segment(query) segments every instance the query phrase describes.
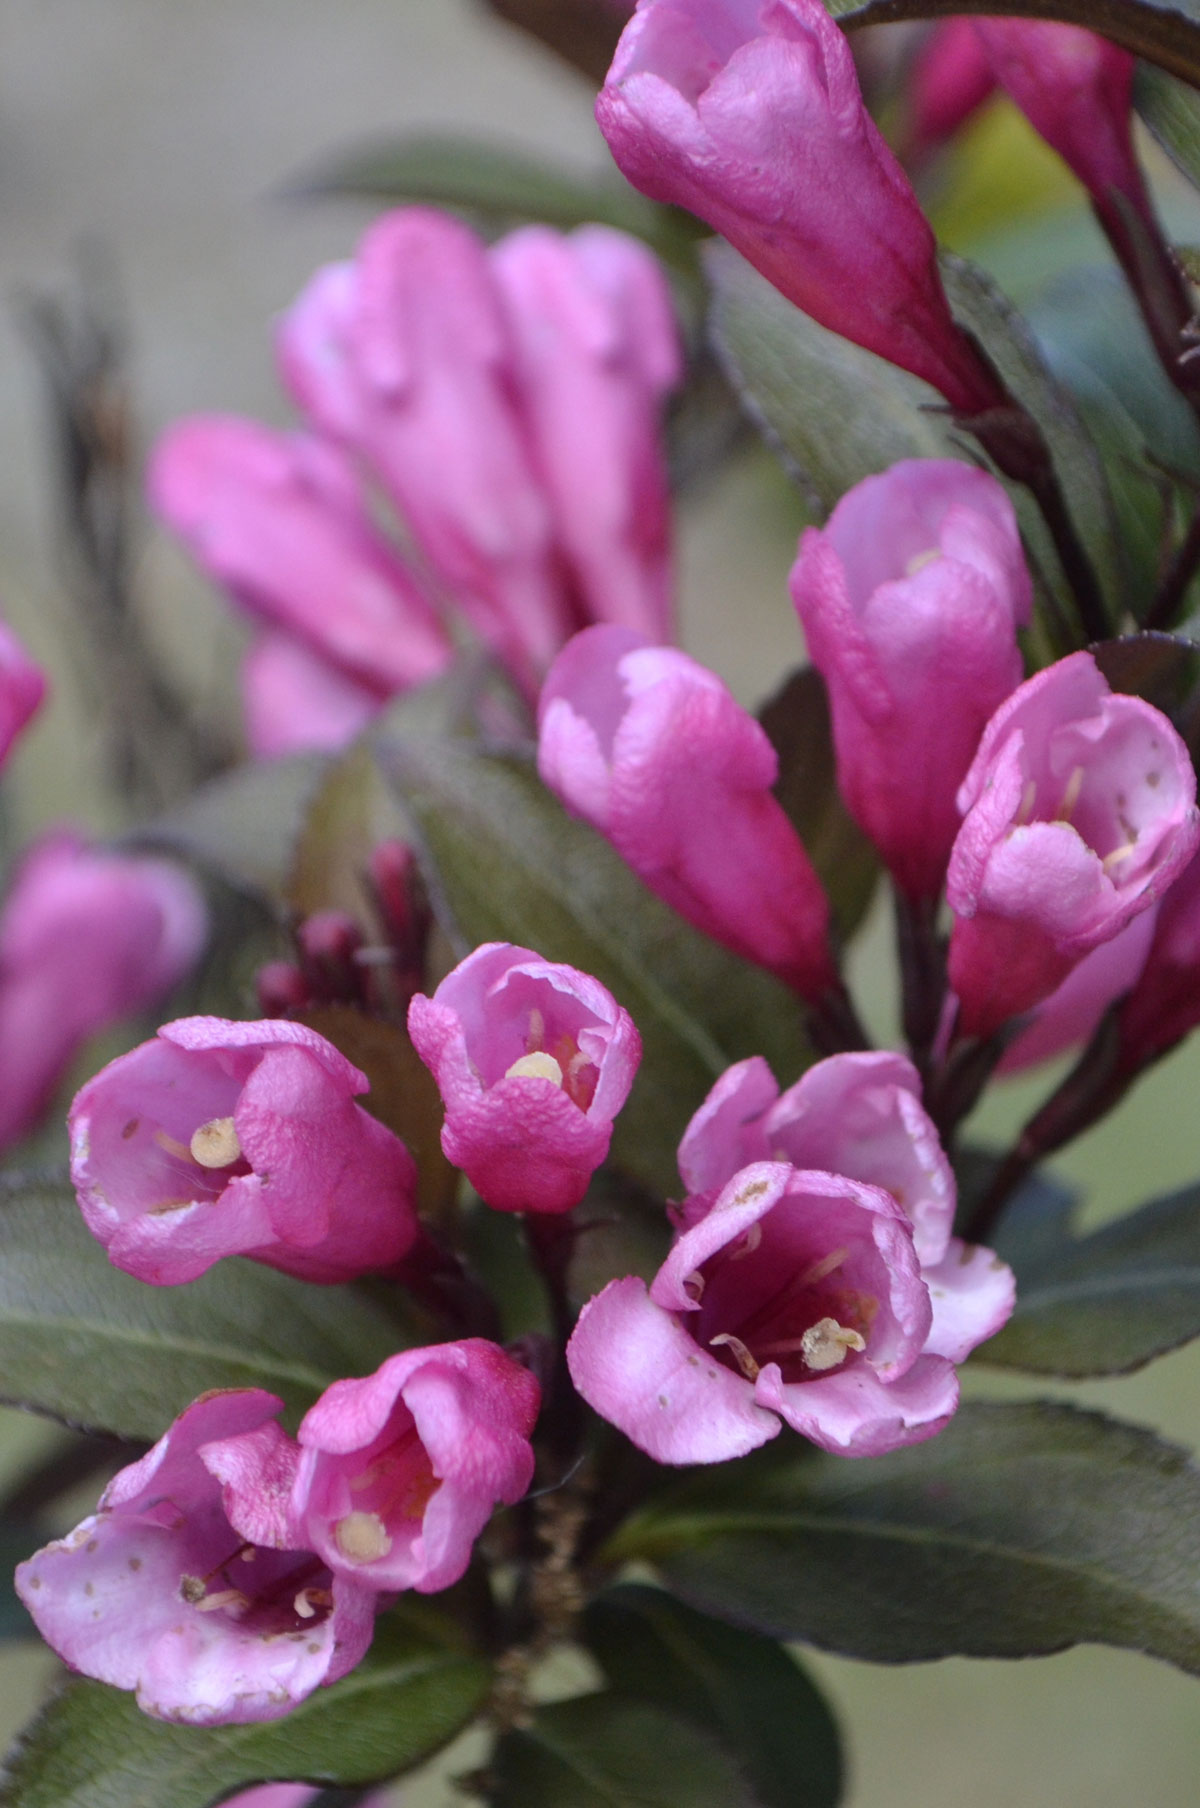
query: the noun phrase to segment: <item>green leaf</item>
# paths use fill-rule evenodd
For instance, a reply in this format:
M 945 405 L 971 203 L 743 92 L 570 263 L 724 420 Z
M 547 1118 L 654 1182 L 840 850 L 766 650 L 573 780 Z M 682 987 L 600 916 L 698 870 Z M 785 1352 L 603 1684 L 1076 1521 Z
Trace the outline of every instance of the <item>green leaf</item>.
M 931 1442 L 869 1461 L 854 1462 L 805 1450 L 785 1431 L 765 1452 L 668 1488 L 613 1537 L 606 1556 L 655 1560 L 670 1586 L 702 1610 L 777 1638 L 801 1639 L 860 1659 L 900 1662 L 964 1655 L 991 1657 L 1045 1654 L 1087 1641 L 1140 1650 L 1200 1674 L 1200 1475 L 1182 1451 L 1137 1428 L 1055 1404 L 964 1405 L 948 1428 Z
M 357 147 L 337 155 L 290 188 L 299 198 L 364 197 L 392 203 L 421 202 L 463 210 L 490 221 L 536 220 L 566 229 L 590 222 L 604 223 L 643 239 L 665 259 L 694 274 L 696 240 L 708 230 L 680 210 L 653 203 L 619 180 L 565 172 L 561 164 L 494 142 L 416 132 L 399 138 Z
M 1150 63 L 1142 63 L 1136 73 L 1134 87 L 1134 106 L 1148 128 L 1179 169 L 1194 184 L 1200 187 L 1200 94 L 1191 86 Z
M 375 923 L 375 902 L 368 880 L 368 860 L 373 849 L 383 840 L 403 837 L 406 826 L 393 794 L 382 779 L 369 749 L 360 742 L 327 766 L 305 804 L 291 854 L 284 889 L 285 902 L 301 917 L 330 908 L 344 911 L 366 928 Z
M 372 1651 L 356 1671 L 328 1689 L 319 1689 L 283 1720 L 273 1723 L 196 1728 L 160 1722 L 141 1714 L 131 1695 L 88 1681 L 70 1683 L 28 1728 L 14 1754 L 0 1801 L 7 1808 L 206 1808 L 239 1790 L 266 1780 L 293 1780 L 319 1784 L 363 1784 L 390 1778 L 424 1761 L 460 1731 L 480 1708 L 490 1681 L 488 1665 L 452 1648 L 431 1644 L 388 1616 L 380 1621 Z
M 848 488 L 906 458 L 954 458 L 979 463 L 981 450 L 955 428 L 942 396 L 919 379 L 818 325 L 794 306 L 726 244 L 706 246 L 704 262 L 712 290 L 710 332 L 717 355 L 749 418 L 803 487 L 818 516 L 829 512 Z M 1021 485 L 1005 483 L 1017 513 L 1040 593 L 1055 596 L 1059 613 L 1072 609 L 1050 537 L 1033 498 Z
M 626 1584 L 603 1593 L 592 1602 L 585 1617 L 585 1640 L 614 1688 L 681 1715 L 715 1732 L 739 1760 L 763 1808 L 835 1808 L 842 1795 L 842 1760 L 837 1727 L 823 1698 L 793 1658 L 778 1643 L 696 1612 L 660 1589 Z
M 1099 454 L 1068 392 L 1055 380 L 1028 325 L 987 274 L 966 260 L 946 253 L 939 259 L 941 276 L 955 320 L 983 347 L 1012 396 L 1038 424 L 1048 450 L 1069 514 L 1094 567 L 1114 620 L 1122 608 L 1120 550 L 1116 532 L 1114 507 Z
M 1195 763 L 1200 757 L 1200 644 L 1177 636 L 1159 632 L 1145 632 L 1097 644 L 1091 649 L 1100 670 L 1114 690 L 1141 697 L 1169 717 L 1188 746 Z
M 998 0 L 882 0 L 825 0 L 826 10 L 848 30 L 874 24 L 964 14 L 984 14 L 1053 19 L 1078 25 L 1110 38 L 1132 52 L 1170 70 L 1185 80 L 1200 83 L 1200 5 L 1197 0 Z
M 868 913 L 881 869 L 871 843 L 850 817 L 838 791 L 828 699 L 823 679 L 814 667 L 795 671 L 759 712 L 759 718 L 779 756 L 780 770 L 775 792 L 802 840 L 830 898 L 837 927 L 843 941 L 848 941 Z
M 1194 413 L 1164 373 L 1126 283 L 1115 269 L 1076 267 L 1041 287 L 1024 312 L 1055 377 L 1069 390 L 1102 459 L 1117 514 L 1126 594 L 1138 614 L 1145 615 L 1158 588 L 1171 503 L 1185 516 L 1189 506 L 1187 486 L 1177 478 L 1200 478 L 1200 434 Z
M 963 456 L 941 397 L 928 384 L 818 325 L 785 298 L 729 246 L 717 241 L 705 248 L 704 264 L 712 288 L 711 335 L 726 374 L 757 426 L 790 465 L 823 513 L 831 509 L 844 492 L 863 478 L 906 458 Z
M 274 896 L 283 891 L 309 807 L 317 795 L 331 763 L 327 755 L 314 753 L 240 766 L 200 787 L 182 804 L 158 819 L 138 839 L 188 856 L 241 888 Z
M 493 1808 L 760 1808 L 752 1792 L 725 1751 L 708 1733 L 656 1706 L 605 1691 L 540 1709 L 531 1727 L 505 1735 L 497 1744 L 488 1799 Z
M 570 963 L 598 978 L 630 1013 L 642 1036 L 644 1055 L 631 1099 L 616 1121 L 613 1161 L 659 1195 L 676 1190 L 675 1150 L 687 1122 L 725 1067 L 754 1052 L 765 1055 L 785 1085 L 807 1062 L 797 1001 L 778 981 L 699 934 L 649 892 L 598 834 L 568 816 L 522 758 L 489 756 L 457 743 L 396 740 L 380 751 L 424 839 L 433 902 L 464 948 L 497 939 L 535 948 L 548 959 Z
M 315 1287 L 255 1263 L 230 1259 L 183 1287 L 152 1287 L 114 1268 L 85 1227 L 69 1186 L 11 1184 L 0 1193 L 0 1398 L 71 1423 L 132 1438 L 155 1439 L 184 1407 L 208 1388 L 261 1387 L 282 1395 L 295 1419 L 334 1378 L 370 1372 L 406 1341 L 397 1320 L 348 1287 Z
M 1200 1185 L 1151 1203 L 1088 1236 L 1066 1239 L 1047 1253 L 1019 1265 L 1017 1305 L 1009 1324 L 979 1350 L 977 1359 L 990 1364 L 1073 1378 L 1126 1373 L 1200 1335 Z

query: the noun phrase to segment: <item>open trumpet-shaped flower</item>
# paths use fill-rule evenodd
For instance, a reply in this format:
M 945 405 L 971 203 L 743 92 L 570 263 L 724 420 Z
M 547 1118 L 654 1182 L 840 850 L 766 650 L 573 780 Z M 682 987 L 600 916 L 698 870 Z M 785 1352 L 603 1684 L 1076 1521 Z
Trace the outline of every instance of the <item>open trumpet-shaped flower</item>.
M 968 1035 L 986 1035 L 1050 995 L 1082 956 L 1112 937 L 1159 899 L 1190 858 L 1200 834 L 1195 803 L 1195 777 L 1187 749 L 1166 717 L 1139 698 L 1112 693 L 1089 652 L 1067 657 L 1023 684 L 992 717 L 958 798 L 964 817 L 949 863 L 947 896 L 955 915 L 948 974 L 961 1005 L 960 1028 Z
M 548 962 L 531 950 L 499 942 L 478 948 L 440 984 L 432 998 L 419 993 L 410 1004 L 408 1025 L 415 1048 L 437 1081 L 447 1111 L 441 1142 L 448 1159 L 463 1169 L 482 1198 L 497 1210 L 564 1212 L 582 1200 L 592 1174 L 607 1155 L 614 1119 L 627 1097 L 641 1057 L 641 1042 L 632 1020 L 598 981 L 565 964 Z
M 376 1589 L 431 1592 L 451 1586 L 466 1570 L 474 1543 L 497 1503 L 513 1503 L 527 1491 L 535 1463 L 530 1438 L 540 1405 L 540 1390 L 533 1376 L 496 1346 L 478 1338 L 402 1352 L 388 1359 L 372 1377 L 335 1382 L 306 1416 L 298 1433 L 302 1451 L 292 1496 L 292 1512 L 302 1537 L 337 1573 L 357 1578 Z
M 570 810 L 600 830 L 647 886 L 695 925 L 743 956 L 770 969 L 814 1002 L 838 984 L 828 939 L 829 906 L 822 886 L 794 829 L 772 792 L 779 762 L 765 733 L 716 675 L 676 649 L 652 646 L 631 630 L 601 625 L 576 636 L 556 661 L 543 688 L 539 711 L 539 772 Z
M 376 1597 L 373 1588 L 350 1577 L 336 1577 L 311 1550 L 294 1546 L 278 1504 L 286 1499 L 298 1452 L 273 1422 L 283 1402 L 259 1389 L 211 1393 L 189 1407 L 145 1457 L 119 1473 L 104 1492 L 95 1515 L 19 1567 L 17 1589 L 45 1639 L 73 1669 L 136 1694 L 139 1707 L 158 1718 L 210 1726 L 273 1719 L 286 1714 L 318 1685 L 334 1681 L 359 1663 L 371 1640 Z M 233 1504 L 228 1475 L 235 1475 L 251 1511 L 243 1514 Z
M 805 530 L 790 583 L 810 651 L 829 688 L 839 787 L 853 815 L 880 851 L 901 890 L 914 899 L 937 898 L 960 821 L 955 798 L 991 714 L 1020 683 L 1023 673 L 1016 633 L 1030 618 L 1031 588 L 1013 508 L 1000 483 L 982 471 L 951 460 L 907 460 L 854 486 L 837 504 L 824 528 Z
M 653 198 L 685 207 L 712 225 L 793 302 L 822 324 L 932 383 L 956 409 L 974 414 L 1000 401 L 996 384 L 953 320 L 936 270 L 934 239 L 907 178 L 866 112 L 848 43 L 819 0 L 639 0 L 597 103 L 597 119 L 619 166 L 634 185 Z
M 1011 1314 L 1016 1294 L 1013 1273 L 987 1248 L 966 1244 L 952 1235 L 956 1198 L 954 1175 L 934 1125 L 922 1106 L 919 1076 L 912 1064 L 900 1055 L 882 1052 L 841 1054 L 816 1063 L 782 1096 L 766 1062 L 756 1057 L 733 1066 L 718 1081 L 686 1130 L 679 1149 L 679 1167 L 689 1197 L 677 1217 L 688 1228 L 706 1214 L 716 1193 L 740 1169 L 753 1161 L 786 1161 L 798 1169 L 820 1169 L 886 1190 L 908 1218 L 922 1278 L 929 1290 L 933 1319 L 925 1350 L 958 1361 L 999 1329 Z
M 778 1435 L 782 1421 L 829 1451 L 852 1456 L 876 1455 L 932 1436 L 950 1419 L 958 1402 L 954 1363 L 927 1350 L 934 1318 L 907 1217 L 889 1193 L 841 1176 L 762 1161 L 739 1170 L 693 1226 L 681 1234 L 649 1288 L 639 1278 L 616 1280 L 585 1307 L 567 1350 L 571 1374 L 583 1398 L 648 1454 L 663 1463 L 704 1463 L 732 1459 Z
M 392 1265 L 409 1249 L 419 1231 L 414 1205 L 416 1167 L 401 1141 L 354 1102 L 369 1087 L 366 1078 L 319 1034 L 295 1022 L 277 1020 L 243 1023 L 199 1016 L 165 1025 L 154 1039 L 112 1062 L 81 1089 L 71 1110 L 72 1174 L 86 1222 L 116 1265 L 156 1285 L 192 1280 L 224 1255 L 244 1254 L 307 1280 L 337 1282 Z

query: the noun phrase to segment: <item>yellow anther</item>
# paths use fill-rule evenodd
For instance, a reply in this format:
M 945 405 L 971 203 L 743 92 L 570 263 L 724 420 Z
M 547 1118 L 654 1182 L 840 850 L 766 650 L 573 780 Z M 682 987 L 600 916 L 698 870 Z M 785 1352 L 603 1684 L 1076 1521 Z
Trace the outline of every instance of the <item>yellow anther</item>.
M 840 1366 L 850 1351 L 860 1352 L 865 1349 L 865 1341 L 859 1333 L 840 1324 L 836 1319 L 826 1317 L 818 1321 L 805 1332 L 801 1340 L 801 1354 L 805 1365 L 816 1372 L 825 1372 Z
M 338 1520 L 334 1528 L 334 1537 L 339 1550 L 350 1561 L 364 1564 L 376 1561 L 388 1555 L 392 1547 L 392 1541 L 380 1517 L 375 1513 L 355 1510 Z
M 536 1051 L 521 1057 L 510 1066 L 506 1073 L 505 1078 L 524 1077 L 535 1077 L 549 1080 L 559 1087 L 563 1086 L 563 1071 L 558 1061 L 551 1055 L 542 1051 Z
M 195 1162 L 207 1169 L 221 1169 L 239 1160 L 242 1153 L 232 1117 L 215 1118 L 202 1125 L 193 1133 L 190 1143 L 190 1155 Z
M 941 548 L 933 547 L 921 551 L 912 556 L 907 562 L 905 568 L 905 575 L 911 578 L 928 565 L 942 557 Z

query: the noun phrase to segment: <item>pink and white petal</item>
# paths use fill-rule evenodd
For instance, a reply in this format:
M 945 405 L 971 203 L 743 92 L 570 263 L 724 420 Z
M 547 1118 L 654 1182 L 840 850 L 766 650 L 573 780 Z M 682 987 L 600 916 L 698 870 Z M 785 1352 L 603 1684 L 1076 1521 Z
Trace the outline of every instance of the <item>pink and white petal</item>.
M 933 1324 L 925 1345 L 925 1353 L 959 1362 L 982 1342 L 996 1333 L 1009 1319 L 1015 1302 L 1015 1279 L 1010 1268 L 989 1249 L 952 1239 L 944 1259 L 936 1267 L 922 1270 L 933 1308 Z
M 651 1302 L 644 1282 L 634 1276 L 612 1282 L 584 1308 L 566 1353 L 574 1385 L 590 1406 L 657 1461 L 667 1464 L 712 1463 L 739 1457 L 778 1435 L 779 1420 L 755 1405 L 751 1385 L 702 1351 L 671 1314 Z
M 865 1361 L 814 1380 L 783 1384 L 777 1363 L 764 1366 L 754 1386 L 754 1397 L 759 1404 L 779 1413 L 791 1427 L 830 1453 L 853 1457 L 876 1456 L 932 1437 L 946 1425 L 958 1406 L 959 1390 L 954 1365 L 942 1358 L 925 1353 L 898 1379 L 885 1383 Z
M 686 1128 L 678 1150 L 679 1173 L 689 1196 L 723 1187 L 734 1173 L 751 1161 L 768 1158 L 769 1148 L 760 1120 L 777 1099 L 779 1089 L 767 1061 L 756 1055 L 730 1068 L 721 1076 Z

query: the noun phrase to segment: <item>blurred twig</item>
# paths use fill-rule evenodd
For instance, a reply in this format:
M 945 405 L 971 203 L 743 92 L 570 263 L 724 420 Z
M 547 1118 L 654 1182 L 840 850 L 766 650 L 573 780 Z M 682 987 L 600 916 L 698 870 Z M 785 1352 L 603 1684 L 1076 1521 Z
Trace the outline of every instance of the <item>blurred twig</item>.
M 106 755 L 115 787 L 136 814 L 159 810 L 229 762 L 229 752 L 196 716 L 162 670 L 134 608 L 131 552 L 140 507 L 125 332 L 108 259 L 93 245 L 80 253 L 75 282 L 62 292 L 23 296 L 19 312 L 44 381 L 52 449 L 58 541 L 75 633 L 68 638 L 103 726 Z

